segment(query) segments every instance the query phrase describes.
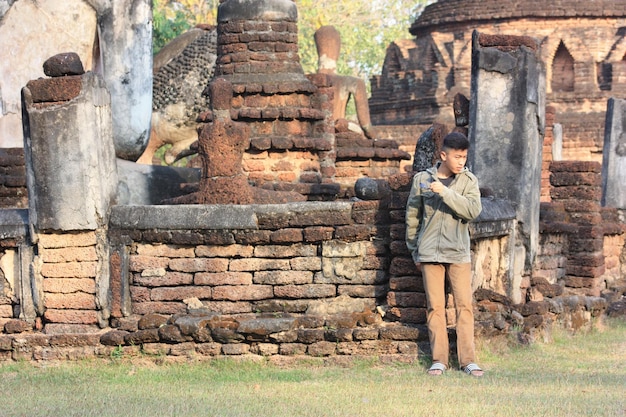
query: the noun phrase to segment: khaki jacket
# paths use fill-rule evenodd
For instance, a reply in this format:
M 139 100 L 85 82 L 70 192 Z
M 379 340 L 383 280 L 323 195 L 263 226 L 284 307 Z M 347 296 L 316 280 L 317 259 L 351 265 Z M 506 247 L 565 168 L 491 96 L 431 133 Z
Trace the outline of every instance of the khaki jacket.
M 425 171 L 420 172 L 415 175 L 406 208 L 406 243 L 415 263 L 470 263 L 470 247 L 469 222 L 477 217 L 481 213 L 482 208 L 477 178 L 466 168 L 458 174 L 449 187 L 444 189 L 441 195 L 420 187 L 420 184 L 428 184 L 439 180 L 436 174 L 438 165 Z

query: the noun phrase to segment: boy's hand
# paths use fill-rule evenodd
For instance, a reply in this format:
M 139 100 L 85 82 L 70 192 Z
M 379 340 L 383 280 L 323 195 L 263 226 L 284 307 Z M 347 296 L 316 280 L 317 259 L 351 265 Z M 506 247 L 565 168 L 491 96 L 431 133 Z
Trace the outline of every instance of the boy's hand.
M 430 188 L 434 193 L 440 194 L 446 187 L 439 181 L 435 181 L 431 183 Z

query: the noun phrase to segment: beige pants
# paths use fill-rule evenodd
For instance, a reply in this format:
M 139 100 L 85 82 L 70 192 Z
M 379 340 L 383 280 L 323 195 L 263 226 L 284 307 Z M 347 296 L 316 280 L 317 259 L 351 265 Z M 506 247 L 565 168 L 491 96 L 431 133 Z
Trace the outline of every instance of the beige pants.
M 471 264 L 440 264 L 426 263 L 421 265 L 423 279 L 427 300 L 427 306 L 428 310 L 427 321 L 429 336 L 433 359 L 433 363 L 438 362 L 449 368 L 449 343 L 447 330 L 446 315 L 445 279 L 447 273 L 455 303 L 457 343 L 457 352 L 460 366 L 463 367 L 475 361 L 474 328 L 474 321 L 472 301 L 471 274 Z

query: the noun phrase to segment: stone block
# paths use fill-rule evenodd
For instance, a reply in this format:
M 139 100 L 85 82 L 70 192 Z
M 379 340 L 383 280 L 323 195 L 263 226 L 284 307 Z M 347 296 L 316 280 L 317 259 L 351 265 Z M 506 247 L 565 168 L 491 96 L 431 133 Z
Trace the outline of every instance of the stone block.
M 325 341 L 322 341 L 313 343 L 307 347 L 307 351 L 308 355 L 316 357 L 329 356 L 336 354 L 337 344 L 333 342 Z
M 221 353 L 222 349 L 222 345 L 219 343 L 203 343 L 199 344 L 196 344 L 196 352 L 201 355 L 206 356 L 217 356 Z
M 399 340 L 418 341 L 427 339 L 428 337 L 426 329 L 420 328 L 411 327 L 403 326 L 389 326 L 391 327 L 381 328 L 380 331 L 380 338 L 383 340 Z
M 244 355 L 250 353 L 250 346 L 246 344 L 242 343 L 226 343 L 222 345 L 222 354 L 227 355 Z
M 126 335 L 124 340 L 126 345 L 141 345 L 147 343 L 155 343 L 159 342 L 159 338 L 158 329 L 147 329 L 145 330 L 139 330 L 136 332 L 130 333 Z
M 279 355 L 295 356 L 304 355 L 307 350 L 307 345 L 302 343 L 282 343 L 279 348 Z

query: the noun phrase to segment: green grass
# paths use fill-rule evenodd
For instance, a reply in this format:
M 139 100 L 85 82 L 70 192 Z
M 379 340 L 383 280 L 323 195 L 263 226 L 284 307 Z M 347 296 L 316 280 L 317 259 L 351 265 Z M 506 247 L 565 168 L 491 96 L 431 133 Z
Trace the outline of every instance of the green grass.
M 381 364 L 376 361 L 357 361 L 349 366 L 326 366 L 311 360 L 283 367 L 261 361 L 219 360 L 179 364 L 161 363 L 163 358 L 139 357 L 66 363 L 6 363 L 0 366 L 0 416 L 290 416 L 360 416 L 533 416 L 626 416 L 626 320 L 612 322 L 602 328 L 574 336 L 558 331 L 551 343 L 521 346 L 498 342 L 480 343 L 480 362 L 487 372 L 482 379 L 472 378 L 452 369 L 442 377 L 430 377 L 425 374 L 425 364 Z

